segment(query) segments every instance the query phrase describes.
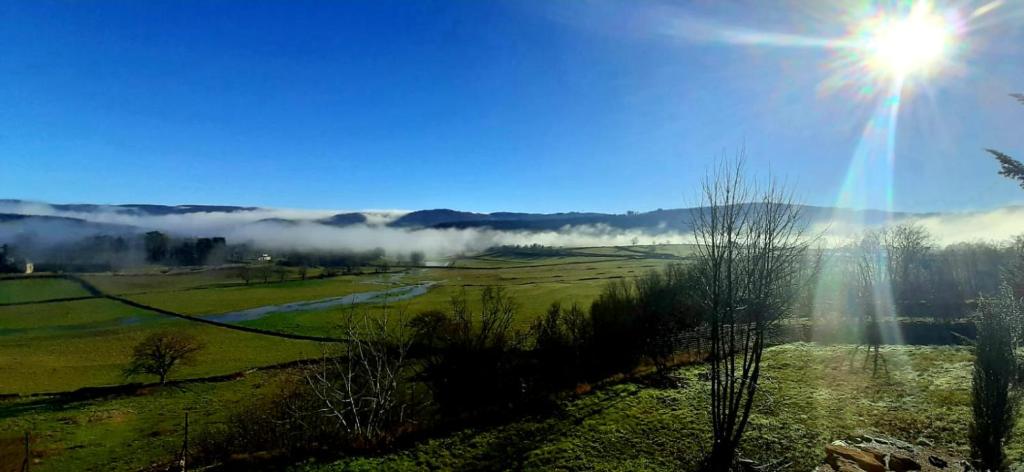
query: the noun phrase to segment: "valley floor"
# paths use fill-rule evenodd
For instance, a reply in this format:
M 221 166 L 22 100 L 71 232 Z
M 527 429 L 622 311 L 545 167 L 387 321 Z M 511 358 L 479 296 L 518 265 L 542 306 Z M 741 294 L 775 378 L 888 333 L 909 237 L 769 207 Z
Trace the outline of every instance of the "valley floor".
M 811 470 L 823 457 L 823 446 L 833 440 L 864 432 L 890 435 L 910 442 L 927 441 L 952 454 L 962 456 L 968 453 L 966 438 L 970 415 L 969 398 L 971 355 L 968 349 L 955 347 L 884 347 L 885 367 L 873 375 L 870 363 L 865 367 L 863 349 L 855 355 L 853 346 L 826 346 L 798 343 L 770 348 L 765 357 L 763 389 L 742 448 L 743 456 L 757 461 L 790 463 L 786 470 Z M 626 381 L 563 401 L 558 411 L 496 426 L 460 431 L 379 457 L 346 459 L 333 463 L 296 464 L 295 471 L 390 470 L 692 470 L 709 442 L 708 385 L 700 376 L 707 366 L 695 365 L 678 369 L 680 387 L 664 388 Z M 97 471 L 137 470 L 169 457 L 181 444 L 183 411 L 191 411 L 194 431 L 223 419 L 232 405 L 274 389 L 275 375 L 264 371 L 239 380 L 150 389 L 141 395 L 60 405 L 44 401 L 23 400 L 0 403 L 0 463 L 18 457 L 21 431 L 33 430 L 34 471 L 80 470 Z M 1024 458 L 1024 441 L 1017 439 L 1009 447 L 1009 456 L 1014 461 Z
M 131 471 L 166 462 L 181 448 L 184 412 L 190 412 L 193 435 L 225 419 L 233 410 L 277 389 L 279 370 L 255 370 L 234 380 L 193 381 L 321 355 L 323 344 L 244 332 L 166 315 L 99 297 L 64 279 L 0 280 L 0 399 L 0 439 L 0 472 L 18 469 L 24 457 L 23 433 L 31 433 L 32 471 Z M 741 453 L 759 462 L 785 461 L 791 470 L 810 470 L 822 457 L 825 443 L 864 431 L 885 434 L 911 442 L 928 441 L 956 456 L 967 455 L 971 351 L 955 347 L 888 347 L 883 350 L 885 362 L 877 375 L 853 347 L 796 343 L 772 348 L 766 353 L 761 394 Z M 555 412 L 509 423 L 438 436 L 384 456 L 295 465 L 297 471 L 482 469 L 577 470 L 688 470 L 698 462 L 709 441 L 708 383 L 700 379 L 706 365 L 678 368 L 679 388 L 658 388 L 629 380 L 562 401 Z M 406 269 L 399 273 L 355 275 L 299 280 L 294 272 L 284 281 L 244 284 L 228 270 L 202 270 L 177 274 L 89 275 L 84 278 L 102 291 L 143 305 L 197 317 L 269 305 L 286 304 L 381 290 L 390 286 L 432 283 L 430 291 L 388 308 L 411 314 L 445 307 L 451 296 L 464 291 L 471 304 L 485 285 L 501 285 L 521 303 L 514 324 L 524 329 L 553 302 L 589 304 L 608 280 L 632 277 L 688 256 L 686 245 L 612 248 L 582 248 L 554 255 L 488 254 L 454 260 L 447 267 Z M 136 342 L 156 330 L 187 330 L 206 345 L 197 362 L 172 373 L 173 386 L 144 388 L 131 394 L 75 402 L 41 394 L 129 382 L 121 373 Z M 327 336 L 338 333 L 341 314 L 336 308 L 283 313 L 240 323 L 251 328 L 300 335 Z M 1015 439 L 1008 451 L 1012 461 L 1024 459 L 1024 439 Z

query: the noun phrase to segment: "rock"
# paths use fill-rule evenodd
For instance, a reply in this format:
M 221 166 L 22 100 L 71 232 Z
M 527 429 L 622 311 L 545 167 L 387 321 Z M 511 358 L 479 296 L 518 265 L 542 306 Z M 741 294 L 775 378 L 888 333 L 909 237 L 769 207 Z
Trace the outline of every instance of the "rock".
M 930 440 L 926 438 L 922 437 L 921 437 L 917 439 L 916 443 L 920 446 L 930 447 L 934 447 L 934 443 Z
M 830 464 L 836 471 L 840 470 L 839 465 L 839 459 L 845 459 L 853 462 L 861 469 L 865 472 L 886 472 L 886 467 L 871 453 L 851 447 L 842 445 L 831 444 L 825 448 L 826 452 L 826 462 Z
M 837 461 L 836 472 L 866 472 L 853 461 L 841 458 L 838 458 Z
M 898 439 L 865 434 L 861 434 L 848 441 L 838 440 L 825 447 L 826 457 L 823 464 L 814 470 L 817 472 L 838 472 L 842 471 L 857 472 L 910 472 L 914 471 L 929 472 L 966 472 L 972 470 L 968 462 L 941 453 L 932 448 L 921 446 L 922 438 L 917 440 L 919 445 L 915 446 Z
M 902 452 L 893 452 L 888 455 L 887 465 L 888 469 L 894 472 L 918 471 L 922 468 L 920 463 L 919 463 L 907 454 Z
M 928 456 L 928 461 L 931 465 L 941 469 L 947 467 L 948 465 L 947 461 L 933 455 Z

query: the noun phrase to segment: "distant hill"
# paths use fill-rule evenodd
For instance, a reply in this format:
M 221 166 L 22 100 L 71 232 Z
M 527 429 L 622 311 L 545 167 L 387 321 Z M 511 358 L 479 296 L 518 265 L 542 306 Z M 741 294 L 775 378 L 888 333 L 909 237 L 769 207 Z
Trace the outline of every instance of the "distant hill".
M 112 212 L 123 214 L 156 216 L 180 214 L 220 212 L 229 213 L 259 210 L 258 207 L 223 206 L 217 205 L 179 205 L 175 206 L 144 204 L 130 204 L 108 205 L 86 204 L 42 204 L 50 207 L 54 210 L 62 212 L 87 213 Z M 12 199 L 0 199 L 0 208 L 7 206 L 39 205 L 42 203 Z
M 389 226 L 412 228 L 434 227 L 438 228 L 455 227 L 468 227 L 491 226 L 497 228 L 502 226 L 521 227 L 527 227 L 534 223 L 538 226 L 546 227 L 556 223 L 558 227 L 568 224 L 591 224 L 584 221 L 596 221 L 617 216 L 609 214 L 595 213 L 579 213 L 575 212 L 546 214 L 505 212 L 485 213 L 464 212 L 448 209 L 433 209 L 416 211 L 406 214 L 392 222 Z
M 392 222 L 391 226 L 413 228 L 489 228 L 497 230 L 554 231 L 568 226 L 601 225 L 619 229 L 641 229 L 653 232 L 688 231 L 698 208 L 684 208 L 622 214 L 582 213 L 532 214 L 528 213 L 498 213 L 482 214 L 443 209 L 412 212 Z M 856 210 L 811 206 L 801 206 L 808 223 L 831 221 L 857 221 L 873 225 L 914 216 L 928 216 L 923 214 L 893 213 L 877 210 Z
M 0 223 L 6 222 L 8 232 L 12 225 L 48 222 L 52 224 L 60 222 L 67 223 L 78 232 L 82 230 L 120 233 L 156 229 L 146 226 L 154 223 L 139 219 L 138 227 L 105 223 L 111 214 L 118 215 L 118 221 L 125 221 L 125 216 L 146 216 L 151 217 L 200 214 L 203 222 L 220 221 L 219 227 L 224 229 L 258 223 L 274 223 L 286 225 L 301 223 L 314 223 L 338 227 L 361 225 L 377 226 L 381 225 L 412 230 L 432 228 L 447 229 L 486 228 L 509 231 L 557 231 L 567 227 L 600 226 L 625 230 L 640 230 L 651 233 L 680 232 L 688 231 L 697 208 L 668 209 L 620 214 L 587 212 L 539 213 L 506 212 L 480 213 L 446 209 L 419 210 L 403 214 L 394 219 L 382 212 L 355 212 L 339 213 L 328 217 L 312 216 L 303 219 L 300 213 L 291 212 L 285 217 L 273 217 L 273 210 L 254 207 L 208 205 L 180 205 L 174 206 L 139 204 L 112 205 L 76 204 L 51 204 L 18 200 L 0 200 Z M 875 225 L 890 221 L 896 221 L 912 216 L 933 216 L 928 214 L 890 213 L 878 210 L 855 210 L 813 206 L 802 206 L 807 223 L 836 222 L 847 221 Z M 171 219 L 160 229 L 174 232 L 177 220 Z M 218 212 L 232 217 L 217 220 Z M 182 234 L 190 231 L 187 225 L 181 227 Z M 254 212 L 251 220 L 246 218 L 245 212 Z M 89 217 L 95 213 L 97 222 Z
M 114 235 L 139 233 L 141 229 L 133 226 L 89 221 L 79 218 L 56 216 L 0 213 L 0 235 L 22 233 L 28 235 L 39 230 L 59 229 L 62 233 L 70 232 L 76 234 L 105 234 Z
M 359 224 L 364 224 L 368 221 L 366 215 L 359 213 L 341 213 L 329 217 L 316 220 L 319 223 L 334 226 L 347 226 Z

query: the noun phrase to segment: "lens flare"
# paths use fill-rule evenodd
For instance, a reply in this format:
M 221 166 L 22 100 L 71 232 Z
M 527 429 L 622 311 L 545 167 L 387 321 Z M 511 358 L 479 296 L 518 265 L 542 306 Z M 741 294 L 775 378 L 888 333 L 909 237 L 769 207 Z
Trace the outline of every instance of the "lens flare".
M 906 17 L 882 16 L 871 20 L 864 26 L 866 35 L 867 63 L 872 69 L 885 71 L 897 77 L 903 77 L 913 73 L 930 74 L 947 59 L 955 29 L 946 19 L 932 12 L 930 5 L 926 3 L 917 3 Z

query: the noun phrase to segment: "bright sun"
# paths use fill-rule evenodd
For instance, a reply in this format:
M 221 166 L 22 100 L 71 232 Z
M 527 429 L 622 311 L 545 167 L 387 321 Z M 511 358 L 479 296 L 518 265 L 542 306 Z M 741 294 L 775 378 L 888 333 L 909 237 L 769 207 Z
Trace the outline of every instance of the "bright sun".
M 870 54 L 868 59 L 871 67 L 877 70 L 886 72 L 900 78 L 916 73 L 928 73 L 941 63 L 947 54 L 953 35 L 953 30 L 946 20 L 932 12 L 924 3 L 915 6 L 907 16 L 900 18 L 887 17 L 878 19 L 868 28 L 867 47 Z

